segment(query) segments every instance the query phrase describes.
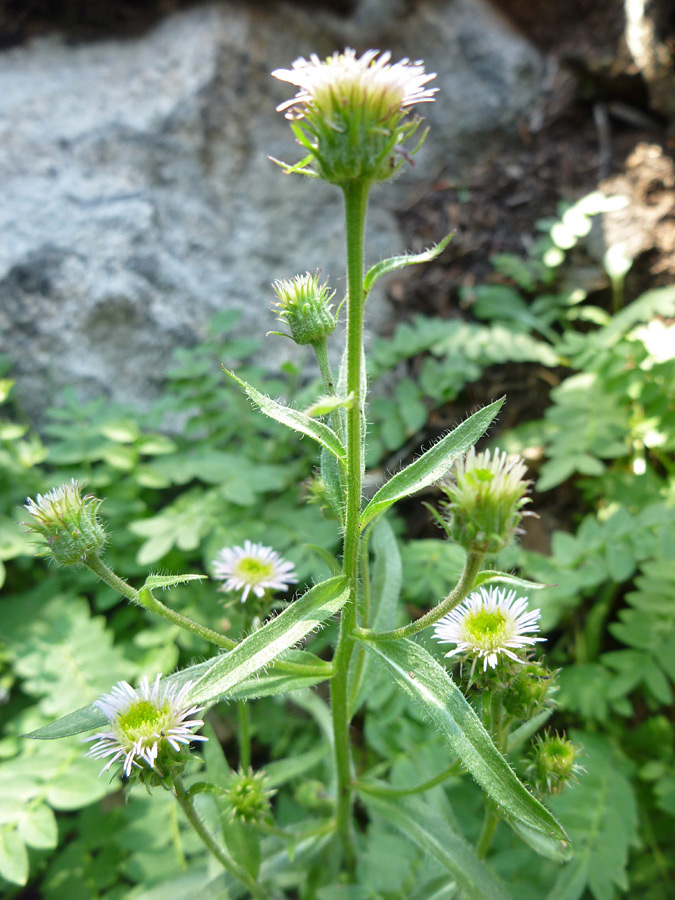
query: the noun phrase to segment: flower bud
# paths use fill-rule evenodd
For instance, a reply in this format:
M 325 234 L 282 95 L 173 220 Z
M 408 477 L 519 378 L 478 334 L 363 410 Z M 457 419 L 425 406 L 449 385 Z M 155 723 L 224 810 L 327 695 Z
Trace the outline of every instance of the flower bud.
M 44 495 L 38 494 L 36 500 L 28 498 L 25 507 L 33 519 L 25 524 L 30 530 L 40 535 L 45 541 L 40 547 L 40 556 L 50 556 L 58 563 L 64 565 L 81 565 L 87 557 L 101 552 L 106 542 L 105 528 L 97 512 L 102 502 L 91 495 L 81 496 L 81 485 L 73 479 L 70 483 L 54 488 Z
M 473 447 L 464 459 L 457 463 L 451 480 L 440 486 L 449 499 L 444 508 L 448 518 L 448 533 L 451 538 L 469 551 L 493 554 L 507 546 L 519 529 L 520 522 L 524 514 L 521 509 L 530 501 L 526 496 L 530 483 L 524 479 L 527 471 L 524 462 L 518 457 L 507 458 L 507 454 L 496 449 L 493 454 L 487 450 L 477 454 Z
M 247 771 L 240 770 L 231 776 L 226 792 L 226 796 L 231 808 L 230 813 L 232 817 L 246 823 L 256 823 L 264 821 L 270 814 L 270 798 L 276 791 L 266 788 L 266 775 L 262 772 L 255 772 L 249 767 Z
M 279 301 L 276 305 L 279 320 L 288 325 L 293 339 L 299 345 L 313 344 L 323 342 L 335 330 L 336 322 L 330 302 L 335 292 L 330 292 L 328 285 L 319 283 L 319 273 L 311 274 L 295 275 L 291 280 L 279 280 L 273 285 Z
M 436 75 L 426 73 L 422 62 L 405 59 L 390 65 L 391 54 L 370 49 L 358 59 L 354 50 L 348 48 L 342 53 L 337 52 L 323 61 L 314 53 L 308 61 L 301 57 L 293 63 L 292 68 L 274 70 L 273 76 L 298 88 L 296 96 L 276 108 L 285 112 L 299 143 L 309 151 L 309 155 L 295 166 L 283 165 L 286 171 L 311 175 L 341 186 L 357 180 L 369 183 L 390 179 L 423 142 L 409 150 L 404 149 L 403 144 L 418 129 L 419 117 L 408 118 L 409 109 L 417 103 L 432 102 L 437 89 L 425 87 Z
M 551 696 L 557 689 L 555 682 L 556 671 L 549 669 L 539 661 L 526 663 L 518 668 L 503 693 L 503 705 L 507 714 L 520 721 L 529 720 L 546 706 L 551 704 Z
M 539 737 L 534 743 L 531 757 L 527 772 L 535 788 L 540 795 L 560 793 L 570 782 L 576 780 L 576 774 L 584 770 L 576 761 L 582 749 L 565 737 L 547 732 L 543 737 Z

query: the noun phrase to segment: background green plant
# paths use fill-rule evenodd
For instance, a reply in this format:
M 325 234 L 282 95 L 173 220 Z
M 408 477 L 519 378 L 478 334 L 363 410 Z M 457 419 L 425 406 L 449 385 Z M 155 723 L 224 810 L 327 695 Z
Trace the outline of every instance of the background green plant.
M 579 784 L 550 802 L 580 852 L 566 868 L 538 858 L 507 829 L 498 830 L 492 864 L 514 896 L 525 898 L 637 897 L 668 900 L 674 847 L 675 785 L 672 714 L 675 649 L 675 523 L 672 450 L 675 439 L 675 366 L 673 362 L 675 289 L 654 290 L 613 313 L 576 292 L 559 288 L 567 268 L 566 254 L 590 227 L 590 214 L 604 203 L 596 197 L 544 224 L 545 236 L 527 259 L 504 255 L 493 260 L 499 282 L 471 289 L 469 322 L 417 318 L 374 347 L 371 378 L 397 372 L 395 393 L 374 398 L 369 463 L 389 465 L 429 438 L 434 414 L 492 367 L 515 362 L 549 369 L 558 381 L 543 417 L 499 436 L 499 444 L 539 461 L 534 508 L 561 485 L 575 498 L 563 526 L 552 531 L 550 555 L 511 546 L 496 562 L 553 586 L 536 596 L 549 634 L 548 664 L 564 666 L 552 726 L 569 728 L 585 753 Z M 116 680 L 187 665 L 212 652 L 202 641 L 124 603 L 87 573 L 33 566 L 29 540 L 16 524 L 25 498 L 75 476 L 105 500 L 104 513 L 115 538 L 108 555 L 115 569 L 132 581 L 147 572 L 206 571 L 219 547 L 249 538 L 271 544 L 295 562 L 306 584 L 328 575 L 322 554 L 301 548 L 308 533 L 322 551 L 333 551 L 334 531 L 315 505 L 300 502 L 297 484 L 312 475 L 312 449 L 250 411 L 249 400 L 223 378 L 221 363 L 272 396 L 303 402 L 296 369 L 288 366 L 284 379 L 272 379 L 247 362 L 259 342 L 231 338 L 232 313 L 215 320 L 207 343 L 176 354 L 164 400 L 148 412 L 112 407 L 102 400 L 84 406 L 68 393 L 37 435 L 13 408 L 10 377 L 1 382 L 6 417 L 0 426 L 0 559 L 7 565 L 1 639 L 4 736 L 0 742 L 0 869 L 9 897 L 28 881 L 45 898 L 68 896 L 106 900 L 238 895 L 226 877 L 209 869 L 203 851 L 166 795 L 137 796 L 127 805 L 115 794 L 103 815 L 100 802 L 109 789 L 77 739 L 46 743 L 26 741 L 19 736 L 96 697 Z M 324 734 L 329 710 L 319 693 L 258 700 L 252 723 L 256 765 L 264 764 L 275 788 L 275 820 L 294 836 L 294 867 L 283 865 L 289 838 L 270 834 L 262 839 L 228 822 L 227 811 L 210 797 L 199 798 L 205 819 L 224 828 L 252 873 L 264 858 L 284 895 L 331 900 L 456 896 L 442 857 L 424 862 L 414 843 L 415 827 L 433 835 L 441 818 L 473 841 L 481 826 L 480 794 L 464 779 L 452 778 L 427 792 L 425 808 L 362 796 L 371 819 L 355 887 L 337 884 L 338 861 L 329 846 L 306 841 L 307 822 L 321 820 L 331 770 L 327 745 L 316 742 L 315 723 Z M 381 776 L 405 790 L 447 767 L 447 746 L 414 704 L 367 655 L 368 689 L 353 698 L 363 736 L 356 765 L 373 783 Z M 431 536 L 409 540 L 402 517 L 373 535 L 371 574 L 381 585 L 380 631 L 407 622 L 410 609 L 426 609 L 457 579 L 463 552 Z M 166 591 L 167 604 L 207 625 L 239 627 L 237 604 L 224 612 L 211 584 L 194 583 Z M 203 748 L 207 773 L 228 771 L 238 764 L 227 709 L 212 721 L 216 737 Z M 316 654 L 333 637 L 331 625 L 311 645 Z

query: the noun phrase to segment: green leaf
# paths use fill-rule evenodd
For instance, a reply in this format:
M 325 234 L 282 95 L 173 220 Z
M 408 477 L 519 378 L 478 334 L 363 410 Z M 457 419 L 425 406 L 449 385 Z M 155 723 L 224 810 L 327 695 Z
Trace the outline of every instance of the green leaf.
M 53 849 L 57 844 L 57 823 L 53 812 L 48 806 L 41 804 L 28 806 L 18 824 L 18 831 L 22 838 L 28 846 L 41 849 Z
M 258 672 L 341 609 L 348 597 L 348 583 L 344 577 L 334 577 L 312 588 L 278 615 L 246 638 L 231 651 L 218 657 L 209 664 L 208 670 L 193 686 L 190 692 L 190 701 L 200 703 L 207 702 L 230 691 L 246 679 Z
M 190 582 L 191 581 L 205 579 L 209 576 L 197 574 L 186 574 L 182 575 L 166 575 L 168 576 L 154 575 L 148 576 L 142 589 L 154 590 L 159 589 L 163 589 Z
M 567 837 L 561 826 L 547 809 L 525 788 L 496 747 L 473 710 L 446 671 L 431 656 L 428 652 L 411 640 L 405 639 L 396 641 L 365 642 L 368 649 L 379 657 L 390 669 L 396 682 L 418 702 L 475 779 L 497 805 L 501 814 L 511 822 L 518 822 L 547 838 L 566 841 Z
M 630 846 L 638 843 L 638 809 L 632 786 L 619 767 L 615 752 L 609 740 L 601 735 L 585 732 L 572 734 L 572 738 L 583 746 L 584 754 L 582 760 L 586 773 L 580 776 L 578 784 L 551 798 L 549 802 L 555 812 L 565 822 L 577 851 L 571 863 L 562 870 L 547 900 L 579 900 L 587 888 L 597 900 L 613 900 L 617 895 L 629 897 L 627 871 Z
M 431 856 L 450 873 L 469 900 L 509 900 L 510 896 L 491 872 L 477 857 L 473 848 L 444 821 L 439 815 L 420 800 L 408 800 L 404 804 L 383 799 L 364 792 L 360 795 L 367 806 L 399 830 L 425 853 Z
M 0 828 L 0 875 L 12 884 L 25 885 L 28 878 L 28 857 L 25 845 L 19 834 L 11 827 L 5 826 Z
M 367 273 L 364 280 L 364 293 L 368 295 L 376 281 L 382 276 L 390 272 L 407 266 L 429 262 L 436 258 L 448 245 L 455 233 L 452 232 L 430 248 L 417 254 L 405 254 L 383 260 L 372 267 Z
M 228 375 L 241 386 L 249 397 L 263 414 L 298 432 L 308 435 L 324 447 L 340 460 L 345 460 L 346 451 L 338 437 L 332 429 L 324 423 L 313 419 L 307 415 L 277 402 L 262 393 L 246 382 L 240 379 L 232 372 L 225 370 Z
M 484 584 L 491 583 L 502 583 L 528 590 L 539 590 L 551 587 L 551 585 L 545 584 L 524 579 L 514 575 L 493 570 L 486 570 L 481 571 L 476 578 L 474 584 L 474 589 Z
M 504 401 L 502 398 L 477 412 L 438 442 L 404 469 L 392 477 L 374 496 L 361 515 L 362 528 L 382 513 L 397 501 L 434 483 L 447 473 L 456 459 L 468 451 L 485 432 L 499 411 Z
M 345 505 L 343 492 L 340 475 L 340 468 L 338 463 L 334 456 L 322 446 L 320 460 L 320 467 L 321 477 L 324 483 L 330 504 L 333 511 L 340 521 L 344 526 Z
M 305 411 L 305 415 L 315 418 L 328 415 L 338 409 L 343 408 L 351 408 L 354 404 L 354 396 L 352 392 L 348 397 L 339 397 L 334 395 L 322 396 L 309 407 Z

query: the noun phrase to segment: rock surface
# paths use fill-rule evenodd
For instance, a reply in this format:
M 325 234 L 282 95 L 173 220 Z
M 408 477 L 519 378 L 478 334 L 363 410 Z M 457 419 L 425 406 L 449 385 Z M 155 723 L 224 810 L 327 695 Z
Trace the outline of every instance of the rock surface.
M 22 405 L 36 418 L 64 385 L 74 385 L 83 400 L 104 392 L 114 400 L 152 402 L 174 347 L 200 341 L 211 314 L 228 307 L 242 310 L 241 330 L 261 336 L 276 325 L 269 309 L 272 280 L 319 267 L 340 291 L 344 286 L 340 192 L 309 179 L 284 176 L 267 158 L 298 159 L 290 129 L 274 105 L 289 96 L 287 87 L 268 77 L 270 70 L 315 51 L 323 55 L 346 45 L 388 47 L 396 56 L 424 57 L 428 69 L 438 73 L 439 101 L 423 110 L 433 129 L 415 167 L 393 186 L 375 189 L 369 214 L 368 257 L 371 262 L 403 249 L 394 212 L 443 170 L 454 172 L 496 135 L 511 132 L 535 101 L 543 60 L 481 0 L 430 0 L 415 5 L 362 0 L 351 19 L 277 3 L 262 5 L 239 2 L 204 6 L 171 16 L 143 38 L 69 46 L 56 35 L 0 54 L 0 350 L 10 356 Z M 275 366 L 291 348 L 290 343 L 270 336 L 265 345 L 268 362 Z M 370 328 L 376 329 L 388 312 L 382 292 L 370 304 Z

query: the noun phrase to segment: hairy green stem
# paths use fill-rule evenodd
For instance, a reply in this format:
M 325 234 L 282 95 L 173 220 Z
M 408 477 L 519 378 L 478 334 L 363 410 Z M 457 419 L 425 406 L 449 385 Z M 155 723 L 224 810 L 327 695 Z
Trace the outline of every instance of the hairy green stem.
M 362 377 L 362 357 L 364 298 L 363 282 L 365 218 L 369 184 L 354 180 L 343 187 L 345 203 L 348 303 L 346 347 L 346 393 L 354 396 L 354 403 L 347 409 L 346 422 L 347 467 L 345 497 L 346 501 L 343 570 L 349 581 L 349 599 L 342 611 L 338 641 L 333 662 L 334 672 L 331 684 L 331 710 L 333 722 L 337 790 L 336 807 L 336 827 L 343 849 L 349 878 L 354 878 L 356 861 L 352 817 L 352 769 L 348 688 L 348 672 L 354 644 L 352 633 L 356 625 L 356 604 L 358 596 L 360 520 L 363 474 L 362 421 L 365 387 Z
M 405 626 L 386 632 L 375 632 L 366 628 L 355 628 L 355 635 L 362 639 L 373 642 L 398 639 L 411 636 L 423 630 L 436 622 L 462 602 L 471 591 L 481 567 L 484 557 L 484 553 L 469 553 L 459 580 L 456 585 L 443 601 L 423 616 Z
M 192 798 L 184 786 L 180 777 L 173 780 L 174 795 L 193 829 L 210 852 L 227 871 L 242 883 L 256 900 L 268 900 L 269 895 L 253 878 L 246 870 L 233 859 L 225 849 L 219 845 L 200 817 L 195 808 Z

